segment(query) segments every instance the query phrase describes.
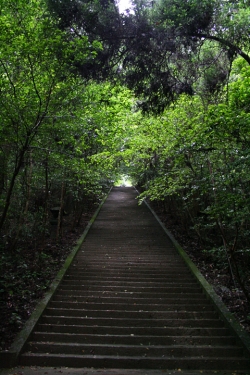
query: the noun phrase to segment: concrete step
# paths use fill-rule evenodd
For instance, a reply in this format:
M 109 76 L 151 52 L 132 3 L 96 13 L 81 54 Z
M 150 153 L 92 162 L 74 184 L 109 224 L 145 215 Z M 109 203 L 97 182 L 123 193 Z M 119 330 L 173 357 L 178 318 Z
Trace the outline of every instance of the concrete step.
M 159 285 L 154 286 L 150 285 L 146 286 L 118 285 L 114 284 L 104 285 L 88 285 L 79 283 L 77 284 L 69 284 L 71 285 L 61 284 L 59 290 L 59 291 L 66 292 L 71 291 L 76 292 L 84 290 L 85 291 L 92 290 L 90 291 L 105 292 L 125 292 L 130 293 L 128 292 L 136 293 L 136 295 L 142 294 L 155 294 L 155 293 L 159 294 L 168 293 L 166 294 L 172 293 L 176 294 L 178 293 L 182 294 L 187 293 L 195 293 L 202 294 L 201 288 L 197 286 L 189 286 L 191 287 L 183 286 L 172 286 L 168 285 L 164 286 L 157 286 Z
M 76 268 L 76 267 L 68 271 L 67 277 L 83 278 L 92 277 L 113 277 L 130 278 L 128 277 L 136 278 L 136 277 L 144 279 L 148 279 L 153 278 L 153 279 L 166 277 L 168 279 L 172 279 L 176 277 L 177 280 L 183 277 L 183 280 L 192 280 L 191 273 L 187 270 L 179 271 L 175 269 L 170 270 L 166 271 L 165 268 L 163 271 L 159 270 L 157 274 L 157 269 L 152 271 L 148 269 L 146 270 L 137 267 L 135 270 L 128 269 L 121 267 L 118 269 L 112 269 L 107 267 L 99 269 L 97 273 L 95 268 L 91 270 L 91 269 L 86 266 L 81 269 Z
M 128 357 L 124 356 L 122 357 L 114 355 L 113 356 L 93 355 L 78 355 L 56 354 L 34 353 L 26 353 L 22 355 L 20 363 L 23 366 L 61 366 L 83 368 L 87 367 L 104 368 L 144 369 L 188 369 L 199 370 L 202 368 L 206 368 L 206 370 L 229 370 L 236 369 L 240 370 L 249 369 L 250 361 L 241 357 L 217 357 L 213 358 L 209 357 L 192 357 L 186 358 L 160 357 Z
M 103 327 L 107 326 L 126 327 L 163 327 L 220 327 L 222 323 L 219 319 L 181 319 L 177 317 L 174 319 L 142 319 L 120 318 L 102 318 L 90 317 L 86 315 L 81 317 L 72 315 L 70 316 L 52 316 L 44 315 L 41 319 L 41 323 L 49 324 L 70 325 L 74 324 L 79 325 L 98 326 Z
M 155 266 L 161 262 L 160 269 L 162 265 L 170 268 L 172 264 L 176 269 L 178 266 L 185 268 L 185 264 L 175 257 L 169 258 L 164 257 L 164 254 L 156 256 L 151 257 L 144 255 L 144 260 L 141 255 L 136 257 L 127 255 L 126 257 L 118 254 L 111 254 L 105 255 L 107 254 L 101 254 L 94 256 L 88 252 L 88 254 L 84 254 L 80 257 L 76 257 L 74 262 L 75 266 L 80 265 L 81 262 L 83 267 L 85 262 L 91 264 L 104 264 L 108 262 L 109 266 L 112 267 L 112 265 L 118 266 L 125 265 L 133 265 L 137 264 L 146 265 L 151 265 Z
M 138 288 L 145 287 L 147 288 L 151 286 L 158 287 L 175 287 L 188 288 L 192 287 L 201 290 L 200 286 L 194 281 L 187 280 L 186 282 L 169 280 L 163 279 L 160 280 L 152 278 L 148 280 L 141 280 L 135 279 L 133 280 L 117 278 L 117 279 L 113 278 L 112 280 L 108 279 L 95 279 L 91 278 L 81 279 L 69 279 L 67 278 L 60 284 L 62 287 L 67 286 L 79 287 L 86 286 L 91 286 L 101 285 L 102 287 L 106 286 L 109 287 L 130 286 L 134 288 Z
M 164 304 L 169 306 L 171 303 L 170 309 L 175 308 L 171 306 L 179 306 L 198 305 L 202 308 L 211 305 L 204 295 L 204 297 L 198 294 L 189 294 L 185 293 L 184 295 L 176 297 L 175 293 L 165 295 L 161 293 L 159 297 L 154 294 L 152 296 L 148 295 L 139 294 L 133 293 L 134 301 L 129 294 L 125 292 L 117 294 L 109 292 L 109 296 L 104 295 L 104 293 L 94 292 L 78 292 L 70 291 L 70 293 L 64 293 L 61 291 L 57 291 L 54 297 L 53 301 L 86 302 L 90 303 L 92 302 L 110 304 L 122 304 L 126 303 L 127 306 L 136 305 L 160 305 Z M 128 296 L 131 298 L 128 300 Z
M 110 265 L 107 263 L 99 264 L 101 263 L 94 263 L 86 262 L 82 267 L 72 266 L 75 271 L 77 275 L 79 272 L 82 276 L 87 270 L 96 272 L 96 275 L 99 275 L 99 272 L 110 274 L 118 274 L 121 272 L 125 272 L 129 274 L 136 274 L 140 275 L 147 274 L 154 274 L 158 271 L 161 273 L 166 272 L 164 273 L 175 278 L 177 273 L 179 273 L 180 277 L 189 274 L 188 271 L 183 269 L 183 273 L 181 268 L 177 267 L 172 267 L 168 269 L 167 266 L 163 267 L 160 267 L 155 264 L 124 264 L 124 267 L 120 264 L 114 264 Z
M 66 333 L 34 332 L 31 338 L 32 342 L 47 342 L 72 343 L 84 343 L 89 345 L 103 343 L 103 344 L 143 345 L 176 345 L 178 342 L 178 345 L 212 345 L 219 346 L 223 345 L 228 346 L 236 344 L 236 339 L 232 336 L 169 336 L 131 335 L 110 335 L 112 334 L 105 335 L 95 334 Z
M 173 275 L 165 274 L 149 274 L 147 273 L 143 275 L 135 273 L 135 274 L 122 273 L 120 272 L 114 276 L 107 274 L 106 276 L 102 274 L 96 275 L 96 272 L 92 272 L 77 273 L 76 271 L 71 273 L 67 273 L 64 278 L 63 282 L 73 281 L 78 280 L 79 282 L 83 281 L 87 281 L 106 282 L 104 281 L 112 282 L 116 281 L 118 282 L 127 281 L 134 282 L 132 281 L 141 282 L 145 282 L 148 280 L 153 282 L 154 281 L 163 283 L 166 282 L 173 282 Z M 181 272 L 177 274 L 182 276 L 181 280 L 176 277 L 175 283 L 190 284 L 196 283 L 196 281 L 191 279 L 189 272 L 185 278 Z
M 50 308 L 76 308 L 87 310 L 101 310 L 105 309 L 108 311 L 112 310 L 113 311 L 121 310 L 128 311 L 141 311 L 141 310 L 165 312 L 172 311 L 182 311 L 193 312 L 193 313 L 206 311 L 207 312 L 215 312 L 213 307 L 206 299 L 201 303 L 197 302 L 195 303 L 186 299 L 179 300 L 177 301 L 173 300 L 163 301 L 161 302 L 169 302 L 169 304 L 160 304 L 147 303 L 147 299 L 145 303 L 129 303 L 105 303 L 107 301 L 101 302 L 99 297 L 95 303 L 95 301 L 91 302 L 89 300 L 86 304 L 85 298 L 82 303 L 77 297 L 77 301 L 68 301 L 68 297 L 62 298 L 65 296 L 55 296 L 54 300 L 49 303 Z M 141 298 L 140 301 L 144 302 Z M 102 301 L 104 300 L 102 297 Z
M 40 332 L 46 332 L 83 334 L 116 335 L 128 335 L 161 336 L 205 336 L 209 337 L 222 336 L 232 336 L 229 330 L 225 328 L 211 327 L 184 327 L 180 326 L 174 327 L 166 327 L 168 326 L 160 327 L 131 327 L 112 326 L 80 325 L 58 324 L 42 323 L 44 324 L 39 323 L 36 329 Z
M 201 356 L 206 357 L 213 356 L 222 358 L 235 357 L 242 355 L 242 348 L 226 345 L 228 346 L 214 346 L 212 347 L 208 345 L 177 345 L 173 344 L 168 346 L 164 345 L 140 345 L 110 344 L 98 344 L 68 343 L 42 342 L 38 342 L 30 341 L 27 347 L 27 351 L 31 351 L 35 353 L 63 354 L 88 355 L 110 356 L 114 355 L 122 357 L 126 356 L 129 357 L 166 357 L 196 357 Z
M 124 288 L 123 290 L 115 288 L 112 290 L 107 290 L 107 287 L 102 289 L 97 287 L 94 291 L 93 288 L 86 290 L 78 290 L 70 289 L 58 288 L 56 295 L 69 296 L 67 297 L 96 296 L 103 297 L 107 296 L 112 297 L 127 297 L 129 296 L 135 299 L 136 298 L 140 299 L 140 298 L 149 300 L 154 299 L 172 298 L 172 299 L 176 298 L 180 298 L 180 296 L 187 299 L 188 298 L 196 300 L 198 299 L 202 299 L 203 295 L 201 291 L 197 290 L 191 290 L 184 292 L 180 287 L 178 291 L 176 287 L 175 290 L 171 289 L 159 292 L 153 291 L 141 290 L 139 293 L 136 288 L 133 290 L 128 288 Z
M 142 310 L 132 311 L 128 309 L 124 310 L 93 310 L 87 309 L 53 308 L 50 307 L 46 309 L 45 314 L 49 316 L 77 316 L 81 317 L 86 315 L 92 317 L 92 318 L 97 317 L 108 317 L 114 319 L 114 318 L 125 319 L 129 316 L 131 320 L 136 318 L 140 319 L 178 319 L 191 319 L 189 318 L 198 319 L 217 319 L 218 315 L 213 311 L 159 311 L 155 310 L 147 311 Z

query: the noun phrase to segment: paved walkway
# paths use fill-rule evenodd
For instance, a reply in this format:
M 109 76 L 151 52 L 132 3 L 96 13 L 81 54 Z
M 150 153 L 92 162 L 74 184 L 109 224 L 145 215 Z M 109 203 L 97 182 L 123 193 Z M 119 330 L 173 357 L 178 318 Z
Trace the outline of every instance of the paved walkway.
M 90 230 L 82 247 L 78 253 L 36 327 L 20 359 L 21 367 L 3 373 L 14 375 L 48 374 L 93 375 L 133 375 L 185 374 L 190 375 L 207 374 L 247 374 L 250 367 L 250 361 L 245 357 L 243 349 L 237 343 L 230 330 L 226 328 L 198 283 L 155 218 L 145 205 L 138 206 L 134 188 L 113 188 L 113 189 Z

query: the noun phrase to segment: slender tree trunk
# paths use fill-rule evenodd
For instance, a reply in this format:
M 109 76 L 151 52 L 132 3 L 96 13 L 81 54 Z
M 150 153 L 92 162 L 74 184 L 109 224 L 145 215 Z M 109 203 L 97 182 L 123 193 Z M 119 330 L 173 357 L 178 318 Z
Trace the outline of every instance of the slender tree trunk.
M 32 177 L 33 167 L 32 157 L 32 153 L 30 151 L 29 160 L 29 164 L 27 170 L 26 187 L 27 185 L 26 199 L 25 206 L 20 218 L 16 234 L 14 241 L 11 247 L 12 252 L 15 248 L 19 238 L 28 212 L 30 200 L 30 190 Z
M 45 240 L 45 236 L 48 219 L 48 209 L 49 191 L 49 186 L 48 167 L 48 157 L 47 155 L 45 162 L 45 195 L 44 200 L 45 198 L 44 205 L 43 220 L 42 225 L 43 231 L 42 238 L 42 242 L 43 244 Z
M 58 216 L 57 231 L 56 236 L 56 240 L 58 241 L 60 236 L 62 224 L 63 209 L 64 203 L 65 189 L 65 185 L 64 176 L 63 179 L 61 187 L 61 193 L 60 206 Z
M 0 157 L 0 195 L 2 194 L 5 188 L 6 170 L 7 165 L 6 160 L 6 156 L 4 152 L 2 151 L 1 150 Z
M 15 168 L 11 179 L 10 182 L 4 206 L 2 215 L 0 219 L 0 232 L 1 232 L 7 216 L 11 200 L 13 190 L 15 185 L 16 179 L 19 173 L 23 163 L 25 155 L 33 138 L 35 137 L 40 126 L 46 115 L 46 111 L 40 116 L 42 117 L 37 116 L 37 121 L 32 130 L 28 132 L 27 133 L 25 141 L 21 149 L 16 158 Z
M 28 146 L 28 139 L 27 139 L 17 158 L 17 160 L 15 168 L 11 179 L 10 182 L 6 197 L 2 215 L 0 221 L 0 231 L 1 231 L 5 222 L 8 212 L 12 195 L 12 194 L 15 184 L 16 179 L 20 171 L 21 167 L 22 166 L 25 154 L 27 152 Z
M 84 208 L 84 206 L 83 204 L 78 215 L 78 218 L 76 224 L 78 226 L 80 226 L 81 221 L 85 206 Z
M 235 258 L 235 254 L 233 249 L 231 250 L 230 248 L 230 252 L 231 260 L 233 265 L 234 273 L 239 284 L 244 294 L 247 299 L 248 303 L 250 302 L 250 294 L 247 288 L 246 287 L 241 275 L 239 271 L 237 260 Z

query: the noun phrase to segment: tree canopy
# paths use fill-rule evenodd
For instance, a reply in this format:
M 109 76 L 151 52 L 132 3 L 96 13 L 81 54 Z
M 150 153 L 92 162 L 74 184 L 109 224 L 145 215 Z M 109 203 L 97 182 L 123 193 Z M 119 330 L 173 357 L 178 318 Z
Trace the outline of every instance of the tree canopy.
M 120 15 L 114 1 L 69 1 L 49 0 L 50 8 L 58 19 L 61 28 L 68 31 L 72 36 L 80 38 L 86 35 L 92 40 L 99 40 L 102 44 L 103 48 L 98 54 L 97 58 L 90 64 L 76 64 L 83 77 L 91 76 L 97 79 L 111 79 L 118 76 L 122 83 L 126 85 L 135 92 L 142 109 L 146 111 L 161 112 L 182 93 L 193 95 L 195 83 L 210 70 L 209 79 L 218 83 L 211 82 L 211 90 L 217 89 L 227 79 L 233 59 L 237 56 L 241 56 L 250 64 L 249 49 L 249 7 L 247 1 L 223 1 L 217 0 L 200 2 L 195 0 L 178 0 L 174 1 L 162 0 L 153 2 L 137 0 L 133 2 L 133 11 Z M 219 71 L 209 69 L 216 64 L 221 64 Z

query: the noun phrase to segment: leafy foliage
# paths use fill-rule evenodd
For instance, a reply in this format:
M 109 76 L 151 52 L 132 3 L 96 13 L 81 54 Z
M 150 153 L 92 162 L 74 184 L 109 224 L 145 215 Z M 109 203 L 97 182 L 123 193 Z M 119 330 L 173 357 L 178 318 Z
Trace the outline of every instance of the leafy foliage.
M 249 261 L 248 256 L 249 230 L 249 198 L 248 189 L 250 177 L 249 172 L 249 128 L 248 93 L 249 66 L 245 67 L 241 71 L 236 80 L 230 83 L 228 89 L 228 102 L 205 105 L 197 96 L 192 99 L 183 95 L 174 106 L 165 112 L 154 124 L 155 130 L 149 134 L 154 139 L 151 144 L 157 145 L 144 160 L 149 160 L 146 170 L 143 174 L 138 170 L 137 180 L 143 185 L 145 190 L 141 195 L 141 199 L 148 196 L 152 199 L 165 201 L 171 211 L 178 219 L 189 233 L 195 232 L 204 246 L 222 248 L 232 263 L 236 277 L 249 298 L 247 283 Z M 238 70 L 238 66 L 243 63 L 240 59 L 233 65 L 233 73 Z M 140 137 L 144 136 L 143 129 Z
M 120 15 L 114 1 L 66 1 L 48 0 L 49 6 L 58 21 L 60 28 L 68 32 L 71 38 L 81 38 L 87 35 L 91 41 L 96 40 L 100 41 L 103 47 L 94 61 L 81 64 L 74 62 L 74 66 L 85 78 L 90 77 L 100 80 L 119 76 L 120 81 L 134 91 L 138 99 L 138 105 L 146 112 L 160 113 L 183 93 L 194 95 L 197 81 L 201 80 L 204 75 L 205 81 L 212 93 L 218 91 L 227 79 L 230 71 L 232 61 L 238 53 L 250 64 L 248 53 L 249 46 L 248 42 L 249 8 L 245 2 L 222 2 L 218 0 L 200 2 L 196 0 L 188 1 L 179 0 L 175 1 L 161 0 L 154 2 L 135 0 L 133 4 L 133 11 Z

